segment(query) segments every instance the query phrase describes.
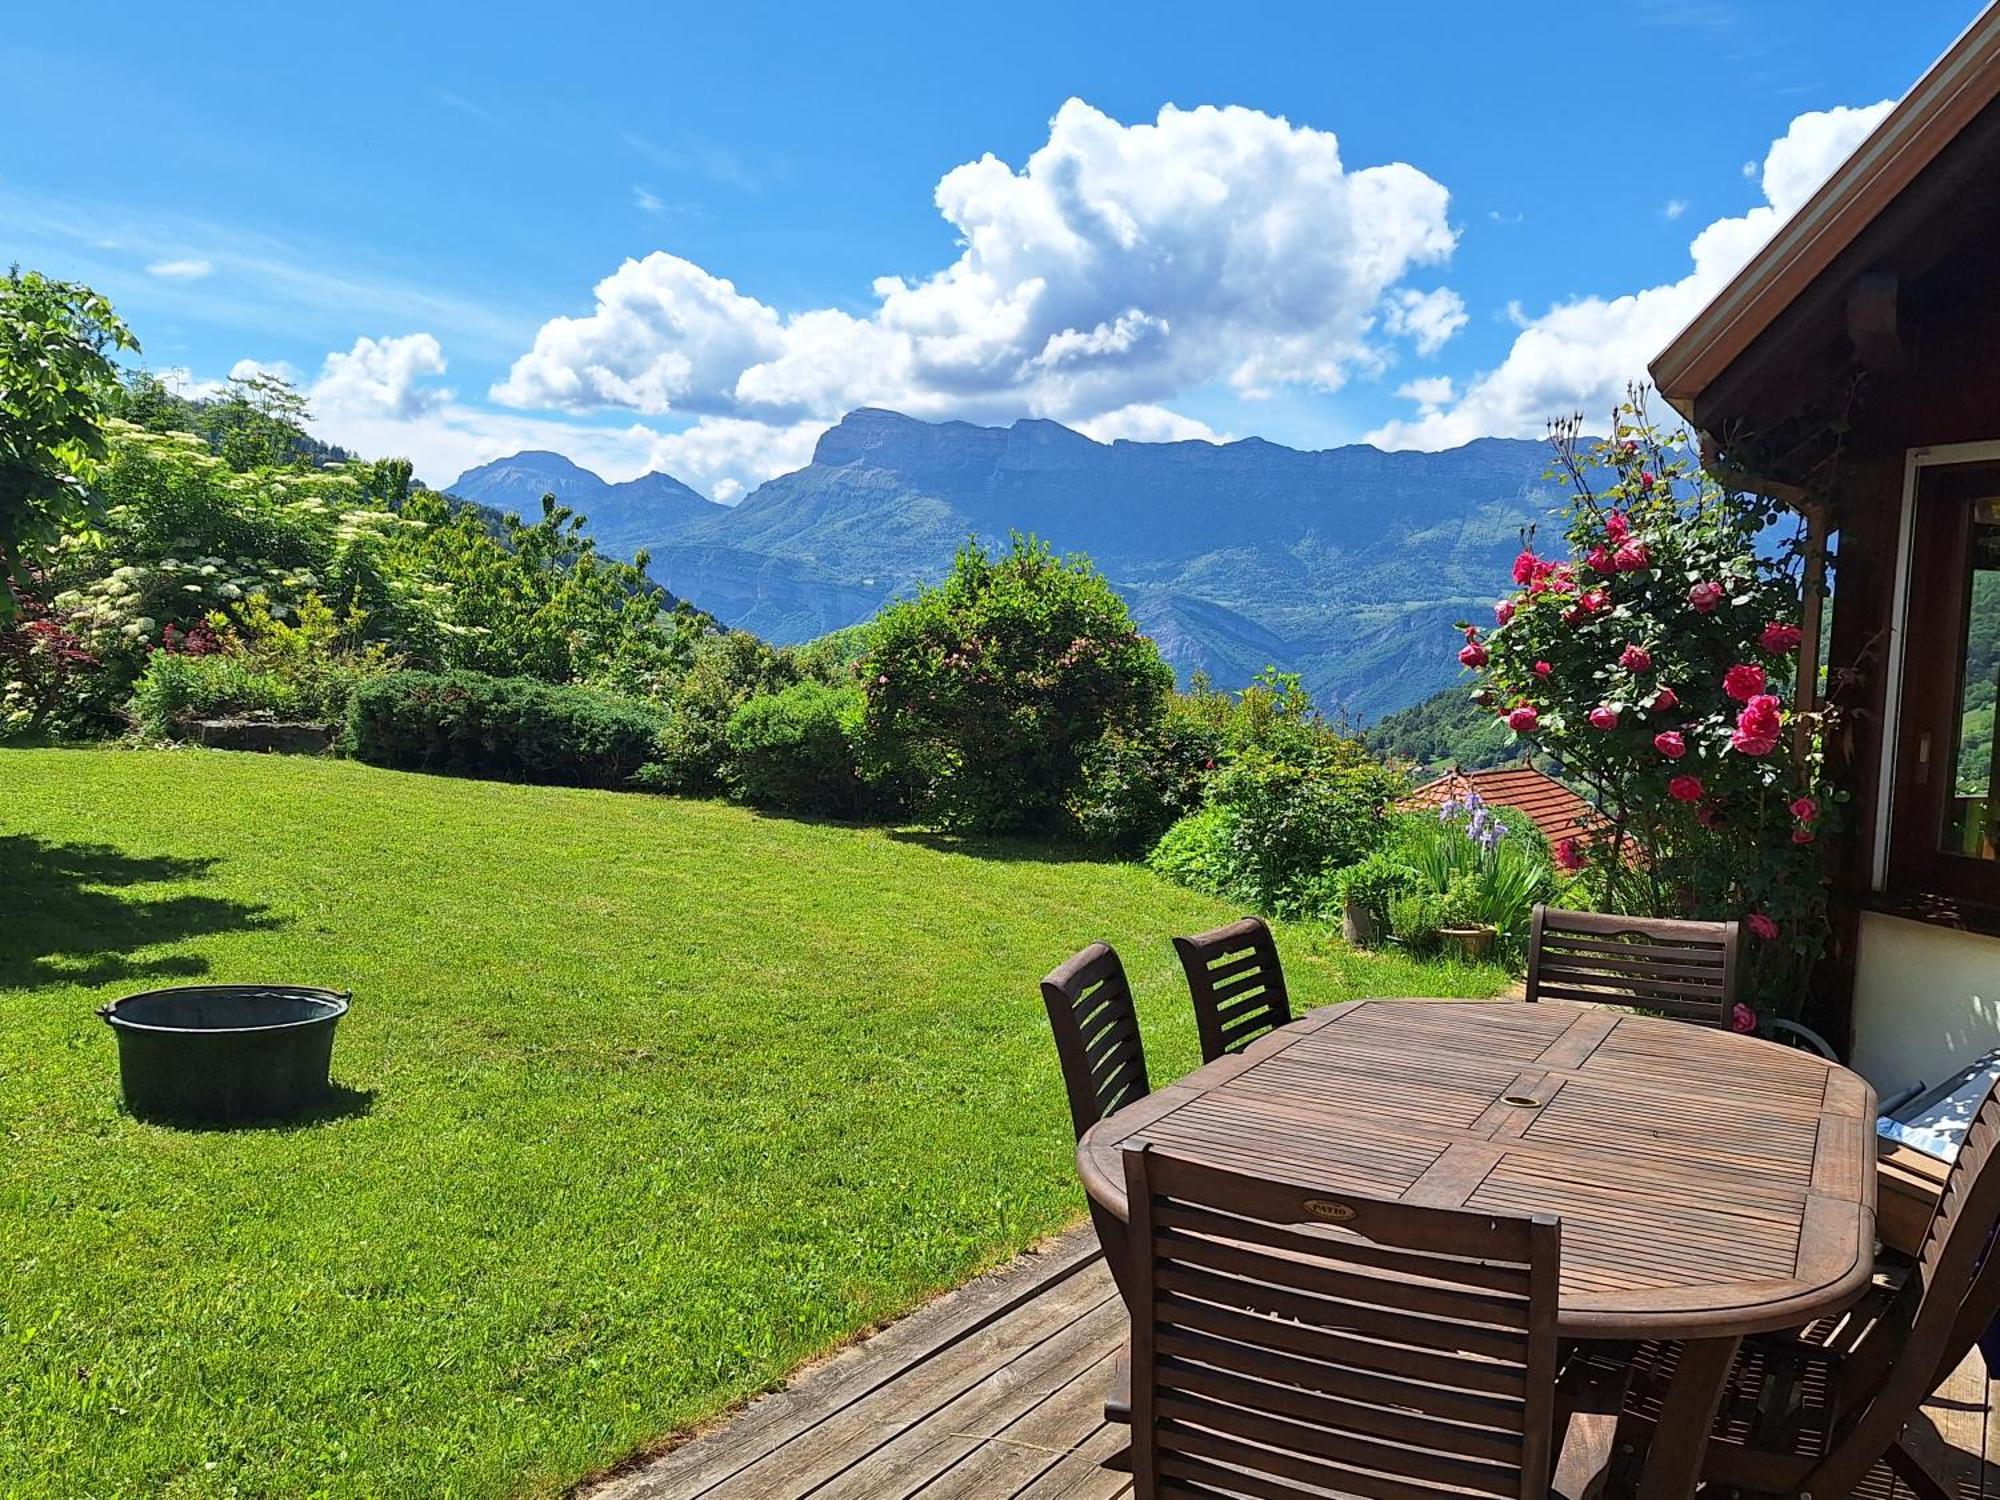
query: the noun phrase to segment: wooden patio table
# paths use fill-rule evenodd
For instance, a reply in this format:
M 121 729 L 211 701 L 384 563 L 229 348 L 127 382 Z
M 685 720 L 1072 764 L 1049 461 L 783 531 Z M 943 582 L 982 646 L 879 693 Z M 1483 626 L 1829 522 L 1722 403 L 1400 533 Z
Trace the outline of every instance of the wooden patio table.
M 1178 1156 L 1413 1203 L 1562 1218 L 1561 1336 L 1574 1339 L 1672 1339 L 1688 1341 L 1646 1462 L 1640 1500 L 1691 1496 L 1726 1375 L 1743 1335 L 1798 1326 L 1847 1305 L 1867 1287 L 1873 1269 L 1875 1092 L 1860 1076 L 1814 1055 L 1745 1036 L 1607 1009 L 1559 1003 L 1362 1000 L 1318 1010 L 1099 1122 L 1078 1144 L 1079 1171 L 1093 1201 L 1124 1219 L 1122 1149 L 1141 1138 Z

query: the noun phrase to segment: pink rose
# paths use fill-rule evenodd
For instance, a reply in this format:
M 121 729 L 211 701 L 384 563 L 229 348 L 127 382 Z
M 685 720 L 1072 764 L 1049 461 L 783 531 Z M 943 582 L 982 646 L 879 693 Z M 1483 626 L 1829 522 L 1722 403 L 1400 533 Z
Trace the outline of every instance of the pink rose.
M 1683 735 L 1677 731 L 1663 731 L 1655 736 L 1653 742 L 1655 749 L 1663 756 L 1671 760 L 1678 760 L 1686 754 L 1686 747 Z
M 1587 861 L 1576 838 L 1567 837 L 1558 841 L 1553 852 L 1554 859 L 1557 866 L 1566 872 L 1573 873 L 1585 868 Z
M 1760 644 L 1765 651 L 1774 654 L 1785 654 L 1797 649 L 1802 640 L 1802 631 L 1798 626 L 1774 621 L 1765 625 L 1760 638 Z
M 1618 723 L 1618 712 L 1608 705 L 1598 705 L 1590 710 L 1587 716 L 1589 723 L 1598 730 L 1608 731 L 1616 728 Z
M 1813 843 L 1816 835 L 1809 827 L 1799 826 L 1792 831 L 1791 840 L 1795 845 L 1805 845 Z
M 1494 609 L 1496 625 L 1505 626 L 1511 621 L 1516 611 L 1516 606 L 1511 600 L 1503 599 L 1496 602 Z
M 1659 713 L 1668 712 L 1678 706 L 1679 701 L 1672 688 L 1663 686 L 1657 691 L 1649 705 L 1651 711 Z
M 1585 559 L 1586 565 L 1600 574 L 1611 574 L 1615 569 L 1615 559 L 1612 550 L 1604 544 L 1598 544 L 1590 549 Z
M 1687 774 L 1672 777 L 1668 784 L 1669 795 L 1676 800 L 1687 802 L 1695 802 L 1700 800 L 1704 792 L 1703 784 L 1698 777 Z
M 1538 712 L 1534 706 L 1529 704 L 1521 704 L 1513 709 L 1505 716 L 1505 720 L 1511 730 L 1518 734 L 1526 734 L 1534 732 L 1538 726 Z
M 1751 756 L 1766 756 L 1775 750 L 1783 723 L 1778 700 L 1774 695 L 1760 694 L 1751 698 L 1738 717 L 1736 729 L 1731 738 L 1731 748 Z
M 1524 549 L 1517 557 L 1513 565 L 1512 576 L 1515 584 L 1525 586 L 1529 584 L 1537 577 L 1540 561 L 1531 550 Z
M 1760 910 L 1749 914 L 1747 918 L 1747 924 L 1752 932 L 1761 940 L 1766 941 L 1775 940 L 1779 934 L 1779 925 Z
M 1712 613 L 1719 605 L 1723 597 L 1723 590 L 1720 583 L 1705 581 L 1696 583 L 1688 590 L 1687 601 L 1696 612 L 1704 614 Z
M 1605 524 L 1607 534 L 1614 545 L 1626 541 L 1629 534 L 1629 520 L 1622 511 L 1612 510 L 1606 517 Z
M 1532 671 L 1539 677 L 1546 678 L 1552 673 L 1552 665 L 1545 660 L 1538 660 L 1533 663 Z
M 1738 1033 L 1750 1034 L 1756 1031 L 1758 1022 L 1755 1012 L 1746 1004 L 1738 1001 L 1733 1008 L 1731 1019 L 1731 1029 Z
M 1636 673 L 1650 671 L 1652 664 L 1652 659 L 1649 652 L 1636 644 L 1627 644 L 1617 662 L 1625 670 Z
M 1736 664 L 1728 668 L 1724 674 L 1723 685 L 1726 695 L 1736 701 L 1746 703 L 1754 697 L 1765 692 L 1767 681 L 1765 672 L 1759 666 L 1747 664 Z
M 1603 611 L 1610 606 L 1609 594 L 1601 588 L 1589 591 L 1580 596 L 1578 606 L 1586 615 Z
M 1628 572 L 1643 570 L 1650 566 L 1650 553 L 1644 543 L 1626 543 L 1618 549 L 1613 560 L 1617 571 Z
M 1568 563 L 1550 566 L 1540 578 L 1544 586 L 1554 592 L 1571 592 L 1575 590 L 1574 572 Z
M 1794 818 L 1801 822 L 1808 823 L 1815 821 L 1819 815 L 1819 807 L 1814 797 L 1802 796 L 1790 804 L 1788 809 Z
M 1487 648 L 1475 638 L 1468 638 L 1467 644 L 1458 652 L 1458 660 L 1467 668 L 1481 668 L 1488 664 L 1489 656 Z
M 1639 484 L 1642 491 L 1650 491 L 1655 485 L 1655 477 L 1649 469 L 1640 473 Z

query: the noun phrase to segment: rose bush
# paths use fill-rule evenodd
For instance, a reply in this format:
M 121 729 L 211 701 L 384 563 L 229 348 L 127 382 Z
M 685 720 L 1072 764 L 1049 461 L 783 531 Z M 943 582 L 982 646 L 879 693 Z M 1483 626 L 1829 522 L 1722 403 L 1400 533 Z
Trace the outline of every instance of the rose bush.
M 1822 786 L 1821 718 L 1797 714 L 1785 700 L 1797 678 L 1802 596 L 1797 546 L 1771 548 L 1777 509 L 1762 499 L 1728 492 L 1697 470 L 1683 440 L 1662 437 L 1636 400 L 1619 411 L 1612 438 L 1583 451 L 1573 423 L 1557 428 L 1558 469 L 1571 488 L 1561 543 L 1549 548 L 1530 535 L 1513 567 L 1515 589 L 1496 604 L 1492 628 L 1461 627 L 1483 681 L 1481 701 L 1594 795 L 1609 828 L 1589 844 L 1566 841 L 1554 853 L 1563 870 L 1587 873 L 1590 897 L 1603 910 L 1745 921 L 1753 992 L 1760 1007 L 1794 1010 L 1806 970 L 1823 945 L 1825 886 L 1817 841 L 1830 800 Z

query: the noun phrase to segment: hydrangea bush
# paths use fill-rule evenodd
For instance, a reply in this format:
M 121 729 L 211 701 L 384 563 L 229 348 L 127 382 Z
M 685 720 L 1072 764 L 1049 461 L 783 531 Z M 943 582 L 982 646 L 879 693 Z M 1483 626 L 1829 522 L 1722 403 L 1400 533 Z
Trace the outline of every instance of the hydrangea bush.
M 1460 660 L 1484 678 L 1478 697 L 1519 737 L 1558 759 L 1566 776 L 1591 791 L 1607 826 L 1589 842 L 1562 840 L 1554 854 L 1604 911 L 1743 920 L 1749 929 L 1749 976 L 1759 1006 L 1795 1011 L 1806 971 L 1824 946 L 1825 886 L 1820 844 L 1832 802 L 1822 782 L 1822 717 L 1794 710 L 1803 593 L 1798 543 L 1772 546 L 1779 513 L 1770 502 L 1719 488 L 1692 462 L 1684 439 L 1658 433 L 1637 397 L 1618 412 L 1612 436 L 1584 451 L 1574 423 L 1557 427 L 1558 471 L 1570 490 L 1562 538 L 1553 546 L 1531 534 L 1513 567 L 1513 589 L 1496 602 L 1492 625 L 1465 624 Z

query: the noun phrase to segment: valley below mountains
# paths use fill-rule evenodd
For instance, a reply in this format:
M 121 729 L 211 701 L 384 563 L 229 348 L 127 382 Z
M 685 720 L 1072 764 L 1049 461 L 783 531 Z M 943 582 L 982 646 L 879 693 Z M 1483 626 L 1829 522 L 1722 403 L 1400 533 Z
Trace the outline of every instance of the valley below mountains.
M 1300 673 L 1324 708 L 1362 724 L 1427 697 L 1460 677 L 1454 621 L 1487 619 L 1526 526 L 1545 521 L 1560 498 L 1542 442 L 1486 438 L 1446 452 L 1384 451 L 1363 444 L 1307 453 L 1264 441 L 1101 444 L 1050 420 L 1022 420 L 1004 428 L 925 421 L 863 408 L 824 433 L 809 466 L 766 482 L 733 507 L 717 505 L 664 473 L 614 485 L 552 453 L 525 453 L 471 470 L 448 489 L 463 499 L 531 514 L 546 490 L 587 515 L 601 546 L 618 556 L 648 550 L 654 579 L 726 623 L 779 643 L 799 642 L 860 621 L 948 570 L 953 553 L 970 535 L 996 547 L 1017 529 L 1092 558 L 1183 678 L 1204 671 L 1218 686 L 1240 687 L 1267 664 Z

